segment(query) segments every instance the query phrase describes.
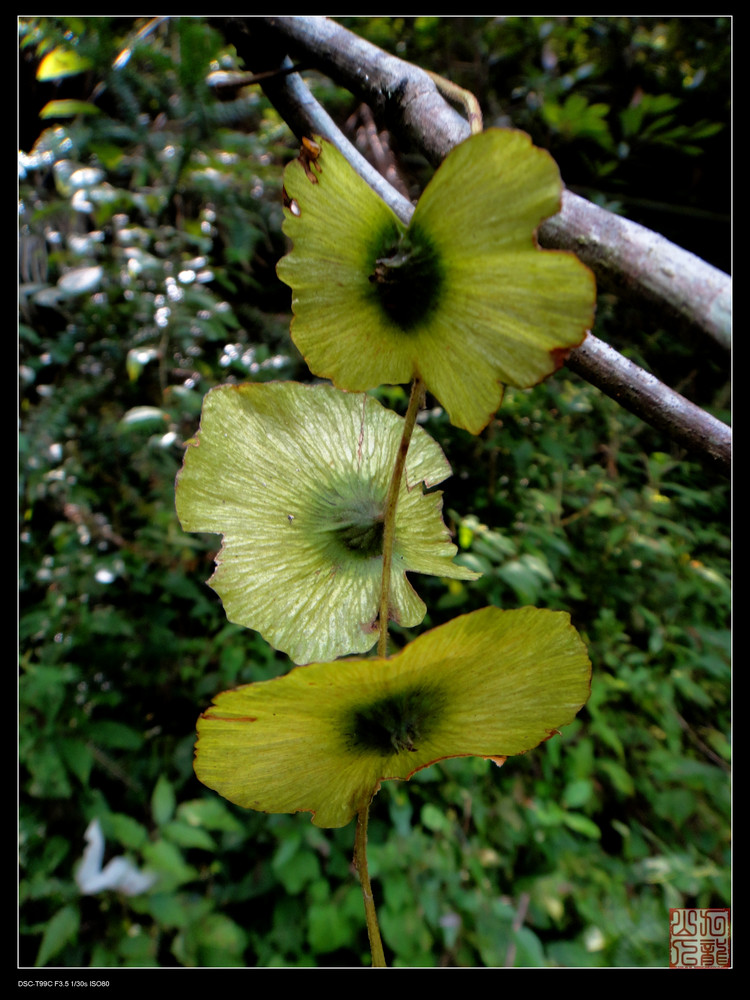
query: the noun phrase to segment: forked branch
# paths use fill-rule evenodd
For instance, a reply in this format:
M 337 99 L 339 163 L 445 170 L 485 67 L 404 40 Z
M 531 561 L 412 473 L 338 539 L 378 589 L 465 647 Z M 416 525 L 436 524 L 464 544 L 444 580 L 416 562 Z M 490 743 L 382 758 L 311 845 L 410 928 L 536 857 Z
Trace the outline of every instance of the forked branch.
M 297 136 L 320 134 L 333 143 L 405 224 L 410 220 L 414 208 L 369 163 L 346 138 L 296 73 L 291 73 L 290 54 L 330 76 L 368 104 L 385 125 L 417 146 L 431 162 L 438 164 L 452 147 L 470 135 L 470 124 L 444 100 L 428 73 L 377 48 L 325 17 L 294 17 L 226 18 L 216 22 L 256 73 L 276 68 L 284 72 L 264 80 L 266 94 Z M 730 345 L 731 285 L 729 276 L 643 226 L 615 215 L 568 191 L 564 191 L 561 213 L 541 225 L 538 238 L 543 246 L 573 250 L 595 273 L 599 287 L 635 299 L 659 313 L 665 324 L 676 322 L 693 325 L 726 347 Z M 650 424 L 727 475 L 731 466 L 731 428 L 677 393 L 590 333 L 582 346 L 571 353 L 567 366 Z

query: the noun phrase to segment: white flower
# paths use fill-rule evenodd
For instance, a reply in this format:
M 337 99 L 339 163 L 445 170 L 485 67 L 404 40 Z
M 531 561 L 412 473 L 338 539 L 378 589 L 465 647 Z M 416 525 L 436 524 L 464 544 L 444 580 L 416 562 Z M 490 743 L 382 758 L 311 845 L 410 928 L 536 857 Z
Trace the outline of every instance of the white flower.
M 99 820 L 93 819 L 85 832 L 85 839 L 88 845 L 84 851 L 82 860 L 75 874 L 75 879 L 83 895 L 92 895 L 108 889 L 118 891 L 129 897 L 144 893 L 154 885 L 157 878 L 155 874 L 139 870 L 130 860 L 121 856 L 112 859 L 102 868 L 105 843 Z

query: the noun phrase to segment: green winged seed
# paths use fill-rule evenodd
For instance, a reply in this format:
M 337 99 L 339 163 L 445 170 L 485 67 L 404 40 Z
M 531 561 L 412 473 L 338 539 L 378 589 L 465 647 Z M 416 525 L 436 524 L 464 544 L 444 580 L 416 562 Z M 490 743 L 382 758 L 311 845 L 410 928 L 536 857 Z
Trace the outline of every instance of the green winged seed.
M 417 771 L 448 757 L 480 756 L 502 763 L 505 757 L 526 752 L 556 734 L 559 728 L 570 723 L 589 696 L 591 670 L 586 648 L 566 613 L 530 608 L 509 611 L 487 608 L 459 617 L 418 637 L 389 659 L 356 659 L 302 666 L 275 680 L 251 684 L 220 694 L 199 720 L 195 772 L 200 781 L 240 806 L 268 812 L 310 811 L 317 826 L 341 827 L 370 802 L 384 779 L 408 779 Z
M 531 387 L 560 367 L 570 350 L 581 343 L 593 321 L 596 292 L 593 275 L 571 252 L 539 250 L 534 233 L 542 220 L 559 212 L 562 186 L 556 163 L 546 151 L 534 147 L 526 133 L 494 128 L 466 140 L 449 153 L 423 192 L 408 227 L 403 224 L 331 144 L 319 138 L 317 158 L 292 161 L 284 172 L 287 201 L 284 228 L 294 247 L 278 264 L 278 276 L 292 288 L 292 336 L 312 371 L 346 390 L 361 391 L 385 384 L 407 383 L 418 375 L 445 408 L 454 424 L 478 434 L 501 404 L 504 384 Z
M 210 584 L 220 596 L 229 620 L 260 632 L 272 645 L 300 663 L 365 652 L 375 645 L 382 570 L 383 515 L 388 487 L 403 428 L 403 419 L 366 394 L 352 395 L 324 385 L 308 386 L 290 382 L 218 387 L 205 397 L 199 434 L 189 443 L 176 488 L 177 512 L 184 530 L 221 533 L 224 537 Z M 393 620 L 409 628 L 420 624 L 427 610 L 405 576 L 413 572 L 463 580 L 476 579 L 477 574 L 453 562 L 456 551 L 442 519 L 442 493 L 422 491 L 450 476 L 450 468 L 438 444 L 418 426 L 411 441 L 397 511 L 389 612 Z

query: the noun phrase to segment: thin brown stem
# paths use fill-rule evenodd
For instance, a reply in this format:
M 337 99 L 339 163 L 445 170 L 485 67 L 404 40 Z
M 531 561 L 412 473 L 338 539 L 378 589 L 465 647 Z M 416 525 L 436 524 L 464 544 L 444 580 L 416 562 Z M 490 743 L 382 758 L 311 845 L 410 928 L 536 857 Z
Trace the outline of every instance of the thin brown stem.
M 354 862 L 359 876 L 362 889 L 373 967 L 386 967 L 384 954 L 369 876 L 366 851 L 367 843 L 367 830 L 369 814 L 369 804 L 358 812 L 356 825 Z
M 395 522 L 397 506 L 406 459 L 416 419 L 425 391 L 424 383 L 417 377 L 413 382 L 401 440 L 395 461 L 386 502 L 384 517 L 383 548 L 383 561 L 379 610 L 379 630 L 378 655 L 383 658 L 387 656 L 387 644 L 389 613 L 389 604 L 392 558 L 395 535 Z

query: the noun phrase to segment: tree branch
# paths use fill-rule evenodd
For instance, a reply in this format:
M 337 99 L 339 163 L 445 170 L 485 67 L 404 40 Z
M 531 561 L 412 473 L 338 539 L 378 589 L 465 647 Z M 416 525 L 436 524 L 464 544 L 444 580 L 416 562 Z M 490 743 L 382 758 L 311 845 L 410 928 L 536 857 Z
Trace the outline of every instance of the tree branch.
M 355 170 L 362 176 L 403 222 L 408 223 L 414 210 L 412 204 L 390 185 L 386 180 L 348 140 L 322 106 L 317 102 L 300 76 L 290 71 L 293 65 L 286 53 L 286 43 L 276 32 L 265 27 L 264 22 L 279 20 L 272 18 L 230 18 L 210 19 L 213 24 L 235 48 L 255 74 L 263 73 L 262 87 L 267 97 L 299 140 L 304 136 L 321 135 L 330 141 L 349 161 Z
M 569 355 L 567 366 L 632 412 L 689 450 L 701 454 L 720 471 L 728 474 L 731 467 L 731 428 L 673 390 L 620 354 L 604 342 L 589 334 L 581 346 Z
M 728 275 L 646 227 L 600 208 L 591 202 L 565 189 L 560 213 L 544 222 L 539 231 L 540 245 L 571 250 L 595 272 L 599 287 L 627 298 L 636 297 L 659 308 L 668 322 L 676 317 L 690 326 L 697 326 L 729 351 L 731 347 L 731 283 Z
M 406 224 L 414 207 L 393 188 L 346 139 L 297 74 L 291 73 L 287 50 L 313 64 L 369 105 L 391 130 L 419 147 L 432 163 L 439 163 L 455 144 L 470 135 L 469 124 L 443 100 L 431 78 L 418 68 L 386 53 L 324 17 L 263 17 L 251 19 L 229 18 L 218 21 L 224 33 L 255 72 L 276 67 L 285 72 L 264 82 L 266 94 L 297 136 L 319 134 L 330 140 Z M 539 228 L 540 244 L 572 251 L 594 271 L 600 286 L 656 306 L 671 318 L 678 316 L 727 345 L 731 304 L 729 276 L 646 228 L 616 216 L 565 190 L 561 212 Z M 672 390 L 590 333 L 582 346 L 570 353 L 568 366 L 644 420 L 728 474 L 731 466 L 731 428 Z
M 431 77 L 420 68 L 387 53 L 325 17 L 315 16 L 265 17 L 261 19 L 275 32 L 286 39 L 290 55 L 314 60 L 314 67 L 347 88 L 360 100 L 370 106 L 375 116 L 387 129 L 418 147 L 436 167 L 451 148 L 471 134 L 469 124 L 444 101 Z

